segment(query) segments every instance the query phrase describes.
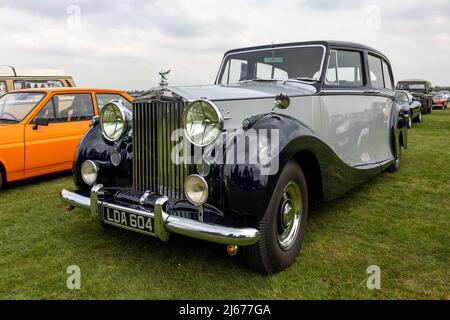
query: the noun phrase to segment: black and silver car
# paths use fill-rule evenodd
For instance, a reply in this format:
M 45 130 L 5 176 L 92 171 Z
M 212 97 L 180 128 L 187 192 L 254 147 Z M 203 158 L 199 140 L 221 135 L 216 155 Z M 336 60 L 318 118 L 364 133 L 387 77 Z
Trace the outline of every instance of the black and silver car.
M 380 52 L 367 46 L 352 43 L 316 41 L 261 46 L 232 50 L 225 54 L 214 85 L 177 87 L 167 85 L 167 73 L 161 73 L 162 83 L 134 101 L 131 113 L 117 101 L 103 107 L 100 118 L 93 119 L 91 128 L 80 142 L 73 169 L 77 191 L 62 190 L 60 194 L 68 210 L 78 207 L 86 209 L 105 226 L 113 226 L 156 237 L 166 242 L 173 233 L 226 245 L 228 254 L 234 255 L 241 247 L 246 261 L 254 269 L 264 273 L 275 273 L 291 265 L 299 254 L 304 235 L 310 200 L 330 201 L 385 171 L 394 172 L 400 168 L 401 148 L 406 148 L 408 114 L 395 102 L 394 79 L 388 58 Z
M 407 91 L 401 90 L 397 90 L 395 93 L 396 102 L 409 114 L 409 119 L 407 125 L 408 129 L 412 127 L 412 121 L 422 122 L 422 108 L 421 104 L 418 99 L 413 96 Z

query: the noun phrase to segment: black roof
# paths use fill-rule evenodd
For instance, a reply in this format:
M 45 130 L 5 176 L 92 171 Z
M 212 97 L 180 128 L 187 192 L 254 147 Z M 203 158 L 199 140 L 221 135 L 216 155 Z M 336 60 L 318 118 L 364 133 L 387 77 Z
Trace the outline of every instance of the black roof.
M 353 48 L 371 51 L 376 53 L 380 55 L 385 58 L 389 61 L 385 55 L 379 51 L 371 47 L 362 44 L 350 42 L 342 41 L 338 41 L 332 40 L 334 41 L 313 41 L 301 42 L 279 43 L 271 45 L 267 45 L 247 47 L 236 49 L 230 50 L 225 53 L 225 56 L 231 53 L 233 53 L 250 50 L 268 49 L 275 48 L 280 48 L 289 46 L 312 45 L 323 45 L 327 47 L 331 46 L 336 47 L 349 48 Z

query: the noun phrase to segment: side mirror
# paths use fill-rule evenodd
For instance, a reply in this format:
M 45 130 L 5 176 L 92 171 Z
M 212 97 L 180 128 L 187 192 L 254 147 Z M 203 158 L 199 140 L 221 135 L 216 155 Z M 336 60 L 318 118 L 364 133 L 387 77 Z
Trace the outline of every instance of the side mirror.
M 283 110 L 288 108 L 290 105 L 290 98 L 287 94 L 281 93 L 275 97 L 275 107 Z
M 48 126 L 49 124 L 49 120 L 47 119 L 40 118 L 36 118 L 33 123 L 34 123 L 34 125 L 33 129 L 35 130 L 40 126 Z

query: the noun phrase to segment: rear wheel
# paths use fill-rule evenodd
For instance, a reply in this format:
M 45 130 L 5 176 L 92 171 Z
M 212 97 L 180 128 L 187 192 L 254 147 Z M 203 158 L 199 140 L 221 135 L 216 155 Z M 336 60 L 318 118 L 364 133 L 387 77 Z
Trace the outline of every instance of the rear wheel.
M 419 110 L 419 114 L 416 119 L 418 123 L 422 122 L 422 112 L 423 111 Z
M 386 171 L 390 173 L 392 173 L 396 172 L 400 169 L 401 159 L 401 148 L 400 141 L 396 142 L 399 143 L 399 150 L 397 154 L 395 156 L 395 160 L 394 164 L 393 164 L 389 167 L 388 167 Z
M 248 265 L 257 271 L 266 274 L 271 274 L 282 271 L 293 263 L 300 252 L 305 230 L 308 210 L 308 197 L 306 180 L 302 170 L 298 164 L 291 160 L 285 167 L 280 176 L 267 209 L 263 217 L 257 226 L 261 234 L 261 239 L 257 244 L 243 248 L 244 257 Z

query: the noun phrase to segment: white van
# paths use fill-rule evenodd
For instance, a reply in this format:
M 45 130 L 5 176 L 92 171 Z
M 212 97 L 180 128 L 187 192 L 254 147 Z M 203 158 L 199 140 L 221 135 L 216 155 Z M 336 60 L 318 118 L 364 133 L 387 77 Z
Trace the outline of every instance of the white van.
M 22 68 L 7 66 L 0 66 L 0 95 L 10 91 L 24 89 L 42 88 L 65 87 L 76 87 L 75 83 L 71 75 L 69 75 L 66 71 L 59 69 Z

